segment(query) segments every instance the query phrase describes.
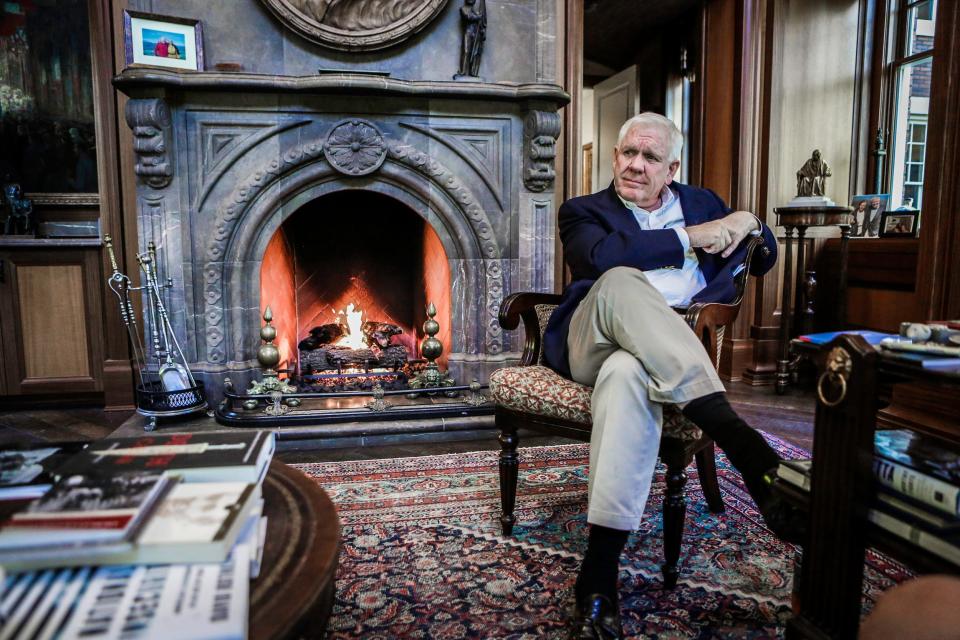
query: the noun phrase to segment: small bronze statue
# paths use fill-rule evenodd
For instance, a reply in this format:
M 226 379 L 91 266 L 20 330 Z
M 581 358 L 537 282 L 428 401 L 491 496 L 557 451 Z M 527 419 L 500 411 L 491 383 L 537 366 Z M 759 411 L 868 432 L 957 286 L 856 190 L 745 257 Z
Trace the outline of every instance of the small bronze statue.
M 807 159 L 803 166 L 797 172 L 797 197 L 808 197 L 825 196 L 825 188 L 826 178 L 832 176 L 830 169 L 826 162 L 821 159 L 821 155 L 819 150 L 813 150 L 811 158 Z
M 32 201 L 22 196 L 20 185 L 15 183 L 9 183 L 4 186 L 4 197 L 7 216 L 4 225 L 3 233 L 7 235 L 26 234 L 31 234 L 33 230 L 32 212 L 33 208 Z
M 485 39 L 486 22 L 485 0 L 464 0 L 464 4 L 461 8 L 461 16 L 464 27 L 463 39 L 459 70 L 458 74 L 453 78 L 469 77 L 478 78 L 481 58 Z

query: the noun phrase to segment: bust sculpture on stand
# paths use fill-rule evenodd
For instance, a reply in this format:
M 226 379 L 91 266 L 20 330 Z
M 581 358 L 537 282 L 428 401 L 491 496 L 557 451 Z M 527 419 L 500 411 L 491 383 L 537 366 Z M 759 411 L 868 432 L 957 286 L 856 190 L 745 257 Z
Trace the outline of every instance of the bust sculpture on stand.
M 791 358 L 790 344 L 795 328 L 797 333 L 809 333 L 814 310 L 813 296 L 817 286 L 805 286 L 805 283 L 816 283 L 816 273 L 805 269 L 805 234 L 808 227 L 838 226 L 841 231 L 841 255 L 839 277 L 836 328 L 841 330 L 845 324 L 847 253 L 848 240 L 854 219 L 852 208 L 838 205 L 826 195 L 826 180 L 833 175 L 819 150 L 815 149 L 797 172 L 797 194 L 788 204 L 774 209 L 778 217 L 777 223 L 784 227 L 786 254 L 784 265 L 784 284 L 782 288 L 779 358 L 777 362 L 776 391 L 783 394 L 790 381 L 796 362 Z M 796 275 L 793 274 L 792 243 L 794 229 L 797 233 L 797 250 Z

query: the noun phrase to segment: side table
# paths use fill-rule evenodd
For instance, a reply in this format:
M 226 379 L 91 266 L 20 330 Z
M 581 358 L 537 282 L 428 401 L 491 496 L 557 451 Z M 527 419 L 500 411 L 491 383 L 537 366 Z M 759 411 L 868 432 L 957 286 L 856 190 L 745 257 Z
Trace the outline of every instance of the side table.
M 804 242 L 806 231 L 808 227 L 839 226 L 841 231 L 841 254 L 837 327 L 842 329 L 846 320 L 846 289 L 848 244 L 851 226 L 854 221 L 853 208 L 845 206 L 805 206 L 801 207 L 779 207 L 774 209 L 777 218 L 777 224 L 784 227 L 786 251 L 781 303 L 781 318 L 779 338 L 779 357 L 777 364 L 775 389 L 778 394 L 783 394 L 789 384 L 792 367 L 790 349 L 793 327 L 800 326 L 803 312 L 802 304 L 802 291 L 806 262 Z M 797 261 L 795 278 L 793 274 L 793 234 L 795 229 L 797 233 Z
M 249 637 L 254 640 L 281 638 L 323 638 L 333 601 L 335 576 L 338 566 L 340 543 L 340 524 L 332 501 L 320 487 L 301 472 L 275 460 L 271 464 L 263 483 L 264 513 L 267 517 L 267 531 L 260 576 L 250 584 Z

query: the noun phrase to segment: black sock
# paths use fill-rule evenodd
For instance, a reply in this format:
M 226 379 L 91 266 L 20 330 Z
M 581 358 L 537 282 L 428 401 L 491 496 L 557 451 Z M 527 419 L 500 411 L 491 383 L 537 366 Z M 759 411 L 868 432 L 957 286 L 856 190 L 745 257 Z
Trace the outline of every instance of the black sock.
M 722 449 L 733 466 L 737 469 L 754 499 L 758 503 L 769 494 L 769 480 L 765 477 L 768 472 L 775 470 L 779 463 L 779 457 L 759 432 L 748 425 L 738 416 L 730 406 L 724 393 L 718 392 L 690 401 L 681 412 L 712 439 Z
M 575 592 L 578 602 L 588 596 L 599 593 L 608 597 L 612 603 L 617 604 L 617 587 L 620 556 L 626 544 L 630 532 L 590 524 L 588 546 L 575 587 Z

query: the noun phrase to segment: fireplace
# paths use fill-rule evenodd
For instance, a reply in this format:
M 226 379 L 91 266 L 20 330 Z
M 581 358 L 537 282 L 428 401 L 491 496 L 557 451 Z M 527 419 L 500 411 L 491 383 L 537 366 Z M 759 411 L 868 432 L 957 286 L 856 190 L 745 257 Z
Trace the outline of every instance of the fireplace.
M 309 202 L 291 214 L 274 234 L 266 248 L 260 268 L 260 308 L 271 307 L 282 367 L 299 376 L 336 370 L 338 362 L 324 357 L 328 346 L 353 338 L 365 338 L 363 343 L 352 349 L 377 352 L 366 357 L 393 360 L 393 352 L 405 361 L 417 359 L 427 302 L 434 304 L 441 329 L 437 336 L 444 344 L 450 344 L 450 270 L 441 240 L 424 218 L 399 201 L 374 191 L 343 189 Z M 401 333 L 379 336 L 380 343 L 372 342 L 357 326 L 344 336 L 337 327 L 347 326 L 348 311 L 359 316 L 358 323 L 379 323 Z M 445 354 L 437 360 L 442 368 L 448 366 Z
M 352 302 L 370 319 L 397 325 L 403 331 L 392 340 L 407 346 L 415 358 L 427 302 L 435 304 L 444 351 L 441 363 L 459 383 L 486 382 L 490 371 L 519 359 L 519 337 L 502 332 L 496 319 L 502 299 L 514 291 L 554 291 L 555 234 L 554 155 L 561 124 L 557 111 L 569 98 L 556 84 L 555 2 L 519 3 L 487 0 L 488 29 L 479 76 L 452 81 L 457 72 L 462 30 L 459 4 L 438 2 L 421 27 L 369 50 L 330 51 L 322 38 L 310 42 L 283 25 L 283 13 L 270 13 L 253 0 L 217 4 L 189 0 L 176 6 L 204 22 L 208 63 L 243 59 L 244 72 L 127 68 L 113 82 L 128 98 L 125 116 L 133 134 L 134 170 L 137 177 L 137 227 L 141 248 L 152 240 L 175 285 L 168 292 L 172 326 L 196 374 L 216 404 L 222 396 L 226 376 L 241 391 L 262 375 L 256 357 L 264 307 L 271 306 L 284 360 L 296 367 L 299 343 Z M 256 56 L 243 44 L 258 42 Z

